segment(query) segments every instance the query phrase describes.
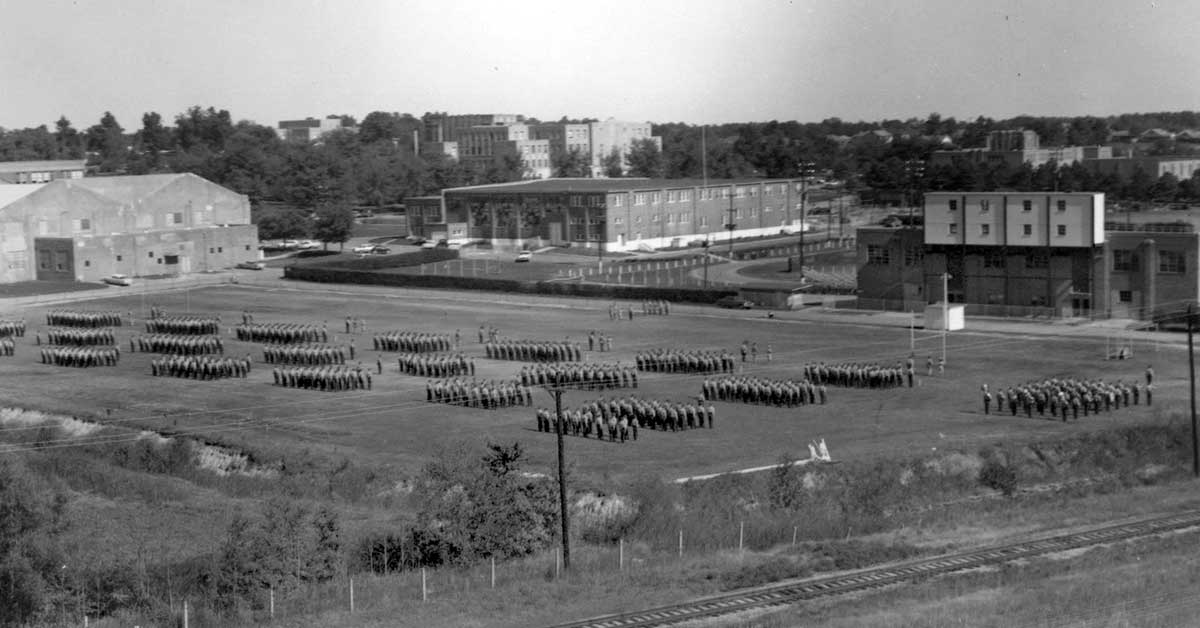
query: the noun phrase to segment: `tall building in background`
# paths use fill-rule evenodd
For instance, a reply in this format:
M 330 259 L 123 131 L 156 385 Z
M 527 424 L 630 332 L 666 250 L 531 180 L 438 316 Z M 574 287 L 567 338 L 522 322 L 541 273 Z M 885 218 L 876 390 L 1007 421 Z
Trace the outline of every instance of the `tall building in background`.
M 316 141 L 325 134 L 338 130 L 358 131 L 356 126 L 347 124 L 340 116 L 329 116 L 322 119 L 318 119 L 310 117 L 302 120 L 288 120 L 280 121 L 275 129 L 278 136 L 285 141 L 302 142 Z

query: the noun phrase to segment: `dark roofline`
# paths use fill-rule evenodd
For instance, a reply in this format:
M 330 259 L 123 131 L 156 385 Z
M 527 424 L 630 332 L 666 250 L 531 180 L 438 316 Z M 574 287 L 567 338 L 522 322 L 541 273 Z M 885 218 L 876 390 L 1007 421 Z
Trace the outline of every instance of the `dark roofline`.
M 800 180 L 788 178 L 689 179 L 583 178 L 554 178 L 536 180 L 462 187 L 445 189 L 441 193 L 466 194 L 503 194 L 538 193 L 543 194 L 628 192 L 632 191 L 692 188 L 771 183 L 784 183 Z

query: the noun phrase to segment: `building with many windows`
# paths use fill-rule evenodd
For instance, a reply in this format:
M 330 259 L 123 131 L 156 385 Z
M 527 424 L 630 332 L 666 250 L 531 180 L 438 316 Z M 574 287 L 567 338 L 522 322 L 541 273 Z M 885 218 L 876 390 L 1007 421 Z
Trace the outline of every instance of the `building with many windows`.
M 1067 165 L 1088 160 L 1112 158 L 1112 148 L 1108 146 L 1073 146 L 1041 147 L 1037 133 L 1029 130 L 999 130 L 990 133 L 983 148 L 971 148 L 956 150 L 933 151 L 930 161 L 931 165 L 949 165 L 965 163 L 982 164 L 1001 164 L 1014 168 L 1026 164 L 1034 168 L 1052 162 Z
M 736 238 L 798 231 L 804 206 L 804 186 L 800 180 L 784 179 L 697 180 L 561 178 L 446 189 L 438 196 L 406 200 L 413 232 L 423 237 L 489 241 L 500 247 L 543 246 L 549 245 L 594 247 L 617 251 L 683 246 L 696 241 L 718 242 Z
M 302 120 L 288 120 L 280 121 L 275 129 L 278 136 L 285 141 L 300 142 L 307 142 L 319 140 L 321 136 L 334 131 L 345 130 L 356 132 L 358 127 L 346 123 L 340 116 L 327 116 L 326 118 L 318 119 L 310 117 Z
M 33 280 L 95 281 L 116 273 L 134 276 L 195 273 L 229 267 L 241 261 L 259 258 L 257 228 L 250 223 L 249 198 L 192 174 L 155 175 L 61 179 L 42 184 L 0 185 L 0 283 Z
M 0 162 L 0 184 L 20 184 L 43 183 L 59 179 L 79 179 L 84 177 L 86 172 L 86 160 L 53 160 Z
M 858 288 L 865 305 L 916 311 L 943 299 L 943 274 L 947 273 L 948 301 L 966 304 L 968 313 L 1005 315 L 1106 316 L 1148 319 L 1177 310 L 1200 295 L 1200 273 L 1197 266 L 1200 241 L 1195 225 L 1187 221 L 1123 223 L 1106 221 L 1103 193 L 1007 193 L 938 192 L 926 194 L 924 227 L 910 228 L 867 227 L 858 230 Z

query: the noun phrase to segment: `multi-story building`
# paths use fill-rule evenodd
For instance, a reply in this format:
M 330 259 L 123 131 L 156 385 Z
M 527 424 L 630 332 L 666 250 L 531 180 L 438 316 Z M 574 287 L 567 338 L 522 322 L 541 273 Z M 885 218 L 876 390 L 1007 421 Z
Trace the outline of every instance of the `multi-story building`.
M 548 178 L 551 172 L 549 140 L 531 139 L 529 126 L 522 123 L 504 125 L 476 126 L 459 130 L 457 136 L 458 158 L 464 162 L 488 163 L 499 156 L 514 155 L 519 156 L 526 170 L 526 178 Z
M 1084 164 L 1099 174 L 1114 174 L 1126 179 L 1131 178 L 1139 169 L 1143 171 L 1152 179 L 1157 179 L 1165 174 L 1172 174 L 1180 180 L 1191 178 L 1200 167 L 1200 159 L 1182 156 L 1151 156 L 1112 158 L 1107 158 L 1089 160 Z
M 968 313 L 982 314 L 1110 316 L 1148 319 L 1177 311 L 1200 296 L 1198 264 L 1200 237 L 1193 223 L 1104 223 L 1104 194 L 1094 193 L 1004 193 L 938 192 L 925 195 L 925 226 L 917 228 L 868 227 L 858 230 L 858 284 L 860 298 L 871 304 L 913 311 L 943 299 L 966 304 Z M 948 272 L 947 295 L 943 295 L 943 275 Z
M 346 124 L 340 116 L 329 116 L 323 119 L 309 118 L 301 120 L 288 120 L 280 121 L 275 129 L 278 136 L 285 141 L 304 142 L 317 141 L 321 136 L 334 131 L 341 130 L 358 131 L 356 126 Z
M 457 142 L 461 133 L 474 127 L 487 126 L 505 126 L 519 123 L 524 121 L 524 116 L 516 114 L 466 114 L 458 115 L 436 114 L 426 114 L 422 119 L 424 130 L 422 141 L 427 142 Z
M 43 160 L 41 161 L 22 161 L 0 162 L 0 184 L 17 184 L 44 183 L 59 179 L 79 179 L 84 177 L 86 170 L 86 160 Z
M 1036 167 L 1052 162 L 1062 165 L 1067 165 L 1091 159 L 1112 158 L 1112 148 L 1105 146 L 1078 146 L 1040 147 L 1039 138 L 1035 131 L 1021 130 L 1002 130 L 990 132 L 984 148 L 971 148 L 959 150 L 948 150 L 934 151 L 931 156 L 931 163 L 935 165 L 948 165 L 962 163 L 991 164 L 1003 164 L 1009 167 L 1019 167 L 1024 164 Z
M 651 124 L 647 122 L 626 122 L 609 119 L 605 121 L 589 123 L 590 158 L 591 157 L 592 177 L 605 177 L 603 165 L 605 158 L 615 151 L 620 155 L 624 171 L 628 169 L 624 159 L 634 141 L 648 139 L 655 142 L 661 151 L 661 137 L 651 136 Z
M 257 227 L 251 224 L 249 198 L 192 174 L 155 175 L 61 179 L 42 184 L 0 186 L 0 283 L 30 280 L 96 281 L 114 273 L 133 275 L 183 274 L 218 269 L 258 257 Z
M 680 246 L 695 241 L 717 242 L 742 237 L 770 235 L 800 230 L 804 189 L 802 181 L 789 179 L 694 180 L 562 178 L 446 189 L 439 196 L 405 200 L 422 216 L 420 222 L 410 221 L 415 234 L 431 238 L 443 233 L 459 238 L 491 241 L 495 246 L 549 245 L 595 247 L 616 251 Z

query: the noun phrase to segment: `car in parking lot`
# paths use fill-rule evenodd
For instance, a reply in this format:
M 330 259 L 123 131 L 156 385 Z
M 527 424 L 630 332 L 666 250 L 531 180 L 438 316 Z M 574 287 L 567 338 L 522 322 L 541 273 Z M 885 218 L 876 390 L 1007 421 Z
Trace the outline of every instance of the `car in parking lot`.
M 299 248 L 300 242 L 297 240 L 288 239 L 290 240 L 284 240 L 281 244 L 282 248 L 287 249 L 293 250 Z
M 525 250 L 520 252 L 516 257 L 515 262 L 521 263 L 522 262 L 530 262 L 533 254 L 532 251 Z
M 121 286 L 133 286 L 133 280 L 129 276 L 122 274 L 113 274 L 103 279 L 102 281 L 107 284 Z
M 312 240 L 303 240 L 298 243 L 297 248 L 304 250 L 309 250 L 313 249 L 320 248 L 321 244 L 316 241 Z
M 391 253 L 390 248 L 379 245 L 374 245 L 369 252 L 372 254 L 381 255 L 385 255 Z
M 736 296 L 726 296 L 716 301 L 715 304 L 719 307 L 730 309 L 751 309 L 754 307 L 754 303 Z
M 369 243 L 365 243 L 353 247 L 352 252 L 356 254 L 367 254 L 372 253 L 376 246 L 376 245 Z
M 236 268 L 240 269 L 259 270 L 265 270 L 265 263 L 258 261 L 244 261 L 237 264 Z

